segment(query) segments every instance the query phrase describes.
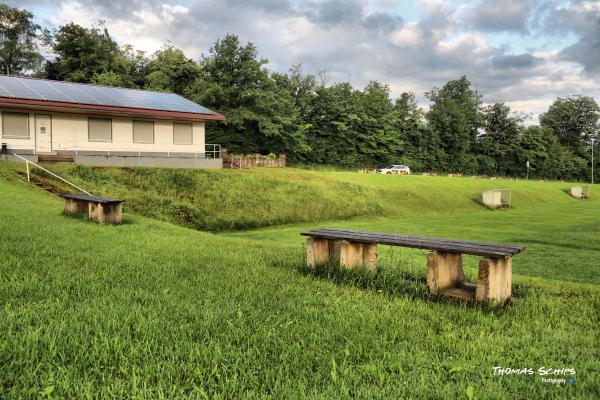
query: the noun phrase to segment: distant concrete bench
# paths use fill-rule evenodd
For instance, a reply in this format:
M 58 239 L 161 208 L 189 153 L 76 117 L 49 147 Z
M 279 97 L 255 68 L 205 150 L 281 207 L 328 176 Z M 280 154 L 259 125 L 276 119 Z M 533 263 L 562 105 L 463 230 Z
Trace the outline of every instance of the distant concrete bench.
M 585 185 L 581 186 L 575 186 L 570 189 L 570 195 L 574 197 L 580 199 L 589 199 L 589 186 Z
M 60 196 L 64 198 L 64 212 L 70 214 L 86 214 L 89 218 L 97 221 L 101 223 L 118 224 L 122 224 L 122 208 L 123 200 L 87 195 L 68 194 Z
M 491 208 L 511 208 L 511 198 L 512 198 L 510 189 L 493 189 L 481 192 L 481 200 L 484 205 Z
M 427 257 L 427 283 L 430 293 L 436 293 L 455 298 L 481 301 L 488 300 L 505 302 L 511 299 L 512 271 L 512 256 L 524 251 L 523 246 L 507 245 L 458 240 L 443 239 L 341 229 L 325 228 L 300 233 L 309 237 L 307 241 L 307 266 L 312 270 L 315 266 L 337 261 L 344 268 L 365 267 L 375 272 L 377 265 L 377 244 L 431 250 Z M 482 256 L 479 265 L 477 285 L 464 282 L 462 254 Z

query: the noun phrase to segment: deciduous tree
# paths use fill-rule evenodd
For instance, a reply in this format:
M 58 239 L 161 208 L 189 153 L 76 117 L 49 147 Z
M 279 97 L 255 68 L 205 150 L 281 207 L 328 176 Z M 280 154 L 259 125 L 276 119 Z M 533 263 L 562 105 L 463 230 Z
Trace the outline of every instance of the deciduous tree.
M 19 75 L 37 72 L 42 64 L 43 58 L 39 51 L 37 43 L 41 27 L 33 22 L 33 14 L 27 10 L 20 10 L 4 4 L 0 4 L 0 72 L 9 75 Z
M 172 92 L 184 95 L 189 94 L 195 82 L 200 76 L 200 68 L 198 64 L 186 56 L 183 51 L 172 46 L 167 46 L 154 53 L 152 60 L 148 63 L 146 79 L 147 83 L 146 88 L 154 90 Z
M 600 116 L 600 108 L 594 99 L 588 96 L 574 96 L 566 98 L 559 98 L 554 101 L 547 111 L 540 116 L 540 125 L 552 129 L 558 138 L 561 144 L 565 146 L 569 149 L 576 155 L 583 158 L 589 158 L 591 140 L 596 137 L 599 128 L 598 123 Z
M 523 120 L 521 116 L 512 112 L 509 106 L 503 103 L 496 103 L 483 108 L 483 132 L 478 138 L 478 144 L 477 149 L 479 160 L 479 167 L 480 173 L 495 175 L 509 176 L 522 169 L 517 160 L 517 155 L 519 143 L 520 127 Z
M 116 75 L 127 75 L 127 65 L 116 41 L 112 39 L 107 29 L 102 27 L 85 28 L 72 22 L 59 28 L 50 38 L 51 48 L 56 58 L 46 62 L 45 69 L 47 77 L 51 79 L 88 83 L 98 80 L 115 83 L 115 81 L 122 83 L 127 81 L 122 78 L 116 79 Z
M 472 87 L 467 78 L 463 75 L 460 79 L 447 82 L 441 89 L 435 88 L 426 94 L 432 103 L 430 110 L 427 114 L 428 121 L 431 129 L 439 137 L 443 155 L 439 162 L 439 170 L 471 172 L 477 169 L 475 158 L 472 151 L 478 134 L 478 130 L 482 125 L 482 118 L 480 108 L 481 101 L 480 96 Z
M 393 120 L 394 129 L 399 138 L 403 143 L 403 151 L 400 160 L 403 164 L 410 165 L 412 169 L 419 170 L 430 169 L 435 158 L 435 151 L 440 146 L 425 125 L 425 119 L 423 111 L 418 105 L 414 94 L 406 92 L 400 95 L 396 100 L 394 105 Z
M 234 152 L 287 152 L 292 158 L 308 151 L 304 132 L 298 110 L 291 95 L 276 84 L 265 67 L 268 61 L 257 57 L 257 49 L 251 42 L 241 46 L 238 36 L 228 35 L 218 40 L 210 50 L 210 54 L 202 59 L 200 64 L 201 70 L 193 91 L 192 98 L 201 104 L 225 114 L 227 119 L 222 123 L 209 125 L 207 132 L 207 141 L 221 144 Z

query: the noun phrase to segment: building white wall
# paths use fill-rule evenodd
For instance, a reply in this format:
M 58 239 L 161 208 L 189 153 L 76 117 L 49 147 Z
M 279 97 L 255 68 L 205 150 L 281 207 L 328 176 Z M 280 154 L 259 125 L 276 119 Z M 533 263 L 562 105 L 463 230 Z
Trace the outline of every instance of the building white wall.
M 200 153 L 205 153 L 205 127 L 203 122 L 193 122 L 192 129 L 192 145 L 173 144 L 173 121 L 154 120 L 154 143 L 133 143 L 133 122 L 136 118 L 112 117 L 112 142 L 96 142 L 88 140 L 88 118 L 93 115 L 59 113 L 40 111 L 39 114 L 50 114 L 52 118 L 52 151 L 116 151 L 139 152 Z M 35 117 L 35 112 L 29 112 L 29 139 L 22 139 L 6 138 L 2 136 L 2 116 L 0 112 L 0 142 L 8 144 L 9 149 L 26 150 L 35 150 L 36 146 Z M 0 108 L 0 111 L 19 112 L 26 112 L 6 109 Z

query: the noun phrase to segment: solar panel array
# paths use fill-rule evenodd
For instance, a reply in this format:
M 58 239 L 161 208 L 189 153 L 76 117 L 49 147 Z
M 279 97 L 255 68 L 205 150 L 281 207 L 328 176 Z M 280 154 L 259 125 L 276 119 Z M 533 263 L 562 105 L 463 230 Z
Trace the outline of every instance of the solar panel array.
M 0 97 L 34 100 L 41 100 L 83 104 L 147 109 L 165 111 L 183 112 L 215 115 L 216 113 L 200 105 L 173 93 L 167 93 L 121 88 L 99 86 L 84 84 L 0 75 Z

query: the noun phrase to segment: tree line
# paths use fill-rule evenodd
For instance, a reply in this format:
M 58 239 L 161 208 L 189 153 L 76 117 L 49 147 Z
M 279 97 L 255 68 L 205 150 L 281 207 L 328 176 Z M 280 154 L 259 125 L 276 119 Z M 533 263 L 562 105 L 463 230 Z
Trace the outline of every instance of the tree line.
M 427 112 L 418 106 L 414 93 L 407 92 L 392 100 L 388 85 L 374 80 L 360 90 L 347 83 L 329 83 L 325 75 L 304 73 L 300 64 L 292 66 L 286 74 L 268 70 L 268 59 L 260 58 L 254 43 L 241 43 L 237 35 L 229 34 L 216 41 L 207 54 L 196 60 L 187 57 L 183 51 L 173 46 L 165 46 L 151 55 L 138 51 L 131 45 L 119 45 L 104 26 L 84 27 L 72 22 L 51 31 L 36 25 L 31 12 L 0 4 L 0 69 L 4 74 L 29 75 L 51 79 L 122 87 L 174 92 L 225 115 L 226 121 L 207 124 L 207 142 L 220 144 L 234 153 L 286 153 L 292 163 L 334 165 L 344 167 L 372 167 L 395 163 L 408 165 L 414 170 L 523 177 L 529 161 L 532 178 L 588 180 L 591 176 L 592 146 L 597 151 L 598 127 L 600 108 L 591 96 L 558 97 L 539 118 L 539 124 L 527 124 L 525 118 L 503 103 L 484 105 L 480 94 L 464 75 L 424 94 L 431 103 Z M 41 56 L 40 47 L 48 49 L 50 54 Z

